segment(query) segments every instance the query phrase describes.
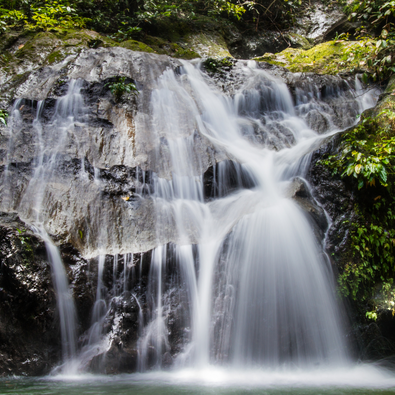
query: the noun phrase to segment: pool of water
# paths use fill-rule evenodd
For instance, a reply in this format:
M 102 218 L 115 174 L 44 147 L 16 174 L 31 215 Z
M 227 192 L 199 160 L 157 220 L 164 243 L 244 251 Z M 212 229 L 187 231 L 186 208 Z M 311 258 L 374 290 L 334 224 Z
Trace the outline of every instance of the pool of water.
M 370 365 L 365 365 L 352 368 L 323 371 L 318 370 L 314 371 L 233 371 L 214 368 L 203 370 L 185 370 L 174 372 L 160 372 L 139 374 L 107 376 L 95 375 L 61 375 L 36 378 L 11 377 L 0 379 L 0 394 L 68 395 L 103 394 L 120 395 L 127 394 L 140 395 L 162 394 L 160 395 L 196 394 L 243 395 L 241 394 L 256 395 L 305 394 L 310 395 L 387 394 L 395 394 L 395 373 L 387 370 Z

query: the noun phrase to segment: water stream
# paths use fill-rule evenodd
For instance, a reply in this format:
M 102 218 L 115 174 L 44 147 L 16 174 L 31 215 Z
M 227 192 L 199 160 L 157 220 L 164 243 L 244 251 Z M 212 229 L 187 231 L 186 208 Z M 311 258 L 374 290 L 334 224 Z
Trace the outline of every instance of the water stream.
M 161 367 L 163 354 L 170 351 L 167 339 L 168 308 L 164 307 L 166 262 L 176 260 L 184 283 L 188 290 L 190 314 L 187 326 L 191 328 L 190 343 L 175 362 L 177 366 L 207 367 L 211 364 L 223 364 L 237 368 L 331 366 L 347 363 L 347 347 L 344 340 L 339 310 L 334 296 L 332 274 L 305 213 L 286 193 L 296 176 L 305 177 L 309 164 L 310 154 L 323 138 L 306 125 L 300 115 L 307 110 L 304 98 L 300 96 L 296 108 L 285 84 L 249 63 L 249 77 L 243 87 L 231 98 L 222 95 L 207 82 L 199 69 L 185 63 L 182 77 L 178 78 L 170 69 L 159 79 L 151 100 L 152 130 L 168 147 L 170 160 L 167 164 L 173 179 L 155 178 L 152 197 L 156 200 L 158 233 L 167 227 L 170 218 L 174 218 L 178 240 L 171 248 L 157 247 L 152 256 L 152 287 L 156 287 L 154 314 L 142 341 L 143 347 L 140 357 L 140 366 L 147 366 L 148 347 L 156 351 L 154 366 Z M 220 147 L 233 160 L 218 164 L 215 199 L 204 201 L 204 187 L 198 161 L 190 160 L 196 156 L 193 140 L 195 132 L 205 137 L 216 147 Z M 329 119 L 327 134 L 338 130 L 334 124 L 332 108 L 328 113 L 317 95 L 309 92 L 309 107 L 314 106 Z M 356 113 L 373 104 L 375 98 L 365 95 L 354 101 L 345 98 L 345 104 L 353 106 Z M 359 93 L 361 87 L 358 80 L 354 92 Z M 232 184 L 233 191 L 229 191 L 228 184 Z
M 318 368 L 330 370 L 352 365 L 343 328 L 341 307 L 336 299 L 332 269 L 324 251 L 326 228 L 319 235 L 308 214 L 293 198 L 291 191 L 297 180 L 309 188 L 306 178 L 312 153 L 329 136 L 355 123 L 358 114 L 376 103 L 374 92 L 364 92 L 359 80 L 330 85 L 323 91 L 306 78 L 295 90 L 293 98 L 285 83 L 250 62 L 244 66 L 245 82 L 230 96 L 223 93 L 198 66 L 184 61 L 177 73 L 169 68 L 155 81 L 145 111 L 149 116 L 136 116 L 136 134 L 146 134 L 160 143 L 151 155 L 161 166 L 161 172 L 152 172 L 136 189 L 136 197 L 153 202 L 156 246 L 151 255 L 146 293 L 144 297 L 136 291 L 141 288 L 142 257 L 139 263 L 131 252 L 114 254 L 112 265 L 112 287 L 106 288 L 103 282 L 107 249 L 116 238 L 108 232 L 110 220 L 104 208 L 98 207 L 99 229 L 85 238 L 99 249 L 97 287 L 90 328 L 79 351 L 76 347 L 73 303 L 66 305 L 70 295 L 66 275 L 58 251 L 44 230 L 52 214 L 45 209 L 46 186 L 56 182 L 56 168 L 62 165 L 61 150 L 73 142 L 81 152 L 80 183 L 89 182 L 84 161 L 86 149 L 78 128 L 86 121 L 81 80 L 71 80 L 67 93 L 57 104 L 51 123 L 51 134 L 46 133 L 41 124 L 41 104 L 37 103 L 37 114 L 33 126 L 36 132 L 36 151 L 33 177 L 18 202 L 13 201 L 7 166 L 3 181 L 10 192 L 2 196 L 2 208 L 17 209 L 45 240 L 54 274 L 63 339 L 64 373 L 82 373 L 96 356 L 104 359 L 113 344 L 121 315 L 113 321 L 112 333 L 107 326 L 111 313 L 126 300 L 138 305 L 137 371 L 158 370 L 171 366 L 181 372 L 209 372 L 215 365 L 217 376 L 231 381 L 232 372 L 239 372 L 276 371 L 284 379 L 279 372 L 311 372 Z M 212 157 L 212 177 L 209 184 L 203 173 L 208 169 L 200 158 L 202 140 L 205 154 Z M 183 328 L 175 351 L 171 326 L 175 319 Z M 12 117 L 12 132 L 18 134 L 19 108 L 22 102 L 17 102 Z M 101 189 L 100 171 L 95 167 L 94 184 Z M 337 108 L 328 104 L 328 96 L 337 99 Z M 141 91 L 138 106 L 147 104 Z M 162 244 L 168 234 L 172 234 L 170 243 Z M 8 156 L 12 156 L 13 146 L 11 137 Z M 173 301 L 182 299 L 182 309 Z M 223 160 L 216 163 L 216 155 L 222 155 Z M 131 282 L 140 288 L 128 287 Z

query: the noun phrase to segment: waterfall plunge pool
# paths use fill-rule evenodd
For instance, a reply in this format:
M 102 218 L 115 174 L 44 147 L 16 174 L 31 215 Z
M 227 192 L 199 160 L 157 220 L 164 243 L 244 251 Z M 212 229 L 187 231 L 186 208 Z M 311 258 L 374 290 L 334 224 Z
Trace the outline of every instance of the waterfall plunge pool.
M 147 395 L 159 393 L 163 395 L 194 394 L 238 394 L 263 394 L 267 395 L 288 394 L 336 395 L 345 394 L 395 394 L 395 373 L 372 365 L 365 364 L 347 368 L 324 370 L 297 370 L 291 371 L 269 370 L 252 370 L 244 371 L 218 368 L 213 367 L 200 370 L 191 369 L 163 372 L 139 373 L 127 375 L 106 376 L 100 375 L 60 375 L 37 378 L 26 378 L 20 377 L 6 378 L 0 379 L 0 394 L 58 395 L 109 394 L 116 395 L 131 394 L 136 395 L 143 394 Z

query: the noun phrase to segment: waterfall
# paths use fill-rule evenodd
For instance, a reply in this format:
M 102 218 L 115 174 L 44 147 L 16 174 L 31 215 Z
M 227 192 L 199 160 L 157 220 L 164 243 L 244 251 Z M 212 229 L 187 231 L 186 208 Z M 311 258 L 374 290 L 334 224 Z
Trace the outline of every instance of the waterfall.
M 3 210 L 19 210 L 22 220 L 27 217 L 26 222 L 30 222 L 33 230 L 40 238 L 44 240 L 51 269 L 60 323 L 62 351 L 63 368 L 67 367 L 68 362 L 76 357 L 77 345 L 77 326 L 76 321 L 77 317 L 72 293 L 69 287 L 68 277 L 59 251 L 45 229 L 44 222 L 47 213 L 44 212 L 47 184 L 54 182 L 59 164 L 59 155 L 60 149 L 65 143 L 69 129 L 74 127 L 74 123 L 79 117 L 83 101 L 80 93 L 81 81 L 72 81 L 66 95 L 57 104 L 52 121 L 50 134 L 44 135 L 44 129 L 41 121 L 44 101 L 37 101 L 36 106 L 36 114 L 32 124 L 35 137 L 34 146 L 33 174 L 24 192 L 20 197 L 12 196 L 16 189 L 8 177 L 9 173 L 10 156 L 14 150 L 14 143 L 22 132 L 20 110 L 26 103 L 22 100 L 16 100 L 12 113 L 10 129 L 11 133 L 3 181 L 4 188 L 6 193 L 2 200 Z
M 155 291 L 153 314 L 140 343 L 140 367 L 148 367 L 148 350 L 153 348 L 157 354 L 150 366 L 161 367 L 161 357 L 170 350 L 167 336 L 170 305 L 166 305 L 166 262 L 175 261 L 188 293 L 190 311 L 186 320 L 191 330 L 188 344 L 175 361 L 176 366 L 204 367 L 214 363 L 242 368 L 253 367 L 331 366 L 346 363 L 349 358 L 342 328 L 341 315 L 334 293 L 334 281 L 332 272 L 305 212 L 286 194 L 295 177 L 305 177 L 310 163 L 310 154 L 325 137 L 339 130 L 333 109 L 322 100 L 321 93 L 313 85 L 297 90 L 295 104 L 285 84 L 251 63 L 246 68 L 248 79 L 232 98 L 220 93 L 199 69 L 185 62 L 180 77 L 168 70 L 160 77 L 152 93 L 150 105 L 150 131 L 167 149 L 169 160 L 163 163 L 166 173 L 171 174 L 171 180 L 154 177 L 152 197 L 156 208 L 158 241 L 162 231 L 171 225 L 176 228 L 176 242 L 170 247 L 158 246 L 152 255 L 150 285 Z M 222 161 L 213 167 L 213 196 L 206 200 L 202 173 L 195 142 L 197 134 L 207 139 L 215 149 L 224 152 L 231 161 Z M 356 115 L 375 103 L 372 95 L 361 95 L 361 83 L 356 79 L 355 88 L 347 83 L 349 91 L 333 90 L 325 95 L 336 95 L 350 118 L 344 122 L 354 123 Z M 305 114 L 311 116 L 313 110 L 324 120 L 325 134 L 320 136 L 307 125 Z M 307 90 L 309 98 L 308 104 L 305 96 Z M 353 91 L 356 99 L 348 95 Z
M 229 95 L 224 93 L 216 82 L 205 74 L 200 65 L 184 62 L 175 70 L 168 68 L 140 89 L 133 121 L 133 139 L 145 149 L 137 154 L 127 149 L 130 140 L 113 132 L 104 140 L 108 124 L 101 119 L 94 121 L 101 125 L 100 136 L 92 134 L 88 126 L 92 119 L 84 101 L 83 79 L 69 79 L 67 92 L 57 99 L 53 109 L 44 114 L 45 100 L 30 104 L 36 111 L 32 126 L 31 178 L 17 183 L 13 163 L 22 151 L 14 142 L 24 133 L 20 112 L 23 100 L 16 100 L 10 122 L 10 134 L 0 204 L 3 211 L 16 211 L 45 241 L 53 273 L 62 333 L 63 355 L 70 371 L 82 371 L 104 363 L 108 352 L 127 346 L 117 340 L 126 304 L 135 304 L 137 339 L 133 340 L 133 350 L 137 356 L 136 370 L 162 369 L 168 366 L 202 368 L 217 365 L 240 369 L 332 366 L 347 363 L 349 358 L 341 320 L 341 309 L 335 296 L 333 270 L 324 252 L 326 228 L 317 232 L 311 216 L 293 198 L 292 190 L 298 181 L 308 189 L 306 179 L 312 153 L 330 136 L 354 124 L 358 114 L 375 103 L 374 93 L 365 93 L 359 80 L 347 81 L 334 77 L 319 88 L 309 76 L 295 75 L 293 96 L 284 81 L 257 66 L 255 62 L 243 62 L 240 71 L 243 78 Z M 89 328 L 80 340 L 77 351 L 75 311 L 65 270 L 58 250 L 48 235 L 59 225 L 59 234 L 69 232 L 69 237 L 97 266 L 97 281 Z M 125 170 L 125 183 L 133 184 L 133 193 L 108 197 L 105 178 L 116 165 L 128 166 L 137 163 L 133 170 Z M 95 106 L 96 116 L 103 108 L 112 112 L 121 129 L 130 125 L 122 120 L 123 103 L 108 109 L 102 101 Z M 146 270 L 141 253 L 146 252 L 154 246 Z M 134 240 L 142 234 L 150 240 L 145 244 Z M 72 168 L 64 183 L 59 181 L 68 167 Z M 110 271 L 112 279 L 109 286 L 105 277 Z M 119 152 L 119 163 L 112 162 Z M 133 217 L 138 211 L 143 217 Z

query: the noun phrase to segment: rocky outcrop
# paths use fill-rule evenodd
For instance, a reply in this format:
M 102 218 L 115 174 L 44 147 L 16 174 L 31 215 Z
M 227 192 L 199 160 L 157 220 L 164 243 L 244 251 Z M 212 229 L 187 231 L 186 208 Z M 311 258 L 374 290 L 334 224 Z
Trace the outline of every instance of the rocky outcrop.
M 296 16 L 294 25 L 291 31 L 304 37 L 316 44 L 328 39 L 332 33 L 336 33 L 340 34 L 349 31 L 344 29 L 353 28 L 346 24 L 347 18 L 343 11 L 341 6 L 336 2 L 326 3 L 319 0 L 304 0 L 302 6 Z

